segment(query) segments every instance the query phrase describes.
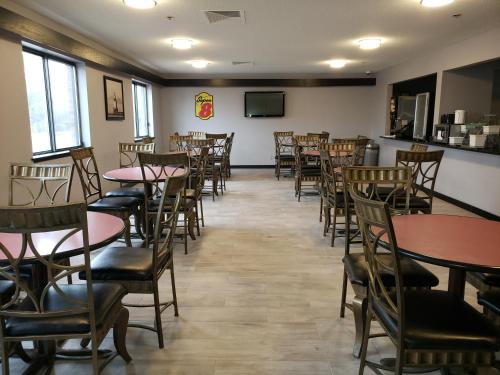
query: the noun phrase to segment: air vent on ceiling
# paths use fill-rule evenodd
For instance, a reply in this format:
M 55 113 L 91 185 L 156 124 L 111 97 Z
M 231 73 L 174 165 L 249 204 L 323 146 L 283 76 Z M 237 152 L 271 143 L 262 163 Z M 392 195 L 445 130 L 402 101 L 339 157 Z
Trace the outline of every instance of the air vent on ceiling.
M 254 62 L 252 61 L 232 61 L 232 65 L 234 66 L 245 65 L 254 65 Z
M 230 21 L 228 20 L 237 21 L 243 23 L 245 22 L 244 11 L 238 10 L 226 11 L 228 10 L 212 10 L 208 11 L 202 11 L 205 15 L 206 19 L 208 20 L 209 24 L 225 21 Z

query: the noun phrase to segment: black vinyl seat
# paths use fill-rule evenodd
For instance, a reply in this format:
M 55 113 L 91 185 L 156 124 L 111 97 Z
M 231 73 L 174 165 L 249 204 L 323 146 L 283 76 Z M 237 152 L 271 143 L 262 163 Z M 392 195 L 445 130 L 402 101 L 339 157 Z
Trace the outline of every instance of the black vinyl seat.
M 478 294 L 478 303 L 483 306 L 497 315 L 500 315 L 500 292 L 496 292 L 491 291 L 487 292 Z
M 472 274 L 480 280 L 480 281 L 488 286 L 493 287 L 500 287 L 500 274 L 483 273 L 477 272 L 473 272 Z
M 404 286 L 407 287 L 436 287 L 439 283 L 439 279 L 431 272 L 413 260 L 403 258 L 401 261 L 401 268 Z M 354 253 L 344 256 L 342 260 L 344 264 L 346 272 L 351 283 L 365 287 L 367 287 L 369 282 L 368 267 L 364 253 Z M 392 273 L 383 271 L 382 280 L 387 287 L 391 287 L 395 286 L 395 279 Z M 391 258 L 390 254 L 381 254 L 377 256 L 384 264 L 391 265 Z
M 105 197 L 98 200 L 88 205 L 88 211 L 104 211 L 102 210 L 110 211 L 121 211 L 129 209 L 130 210 L 136 209 L 137 206 L 141 203 L 141 199 L 130 197 Z
M 9 280 L 0 280 L 0 303 L 3 304 L 10 300 L 13 295 L 14 295 L 16 288 L 15 283 Z
M 430 290 L 432 291 L 408 291 L 404 292 L 405 306 L 404 312 L 405 328 L 403 340 L 408 349 L 438 349 L 448 350 L 452 348 L 458 351 L 477 350 L 496 351 L 500 350 L 500 330 L 489 321 L 470 305 L 453 295 L 445 291 Z M 375 299 L 372 306 L 381 324 L 395 337 L 398 330 L 397 323 Z M 396 295 L 392 293 L 391 297 L 395 301 Z
M 87 314 L 76 315 L 60 317 L 34 319 L 15 317 L 11 317 L 6 320 L 6 334 L 9 336 L 28 336 L 52 334 L 67 334 L 84 333 L 90 331 L 90 322 Z M 108 316 L 108 313 L 121 305 L 121 299 L 125 296 L 126 291 L 122 286 L 115 284 L 93 284 L 93 293 L 95 309 L 96 328 L 102 327 Z M 62 298 L 55 288 L 51 288 L 48 292 L 45 299 L 45 306 L 46 312 L 53 311 L 59 311 L 65 308 L 75 308 L 75 305 L 70 303 L 67 298 Z M 71 285 L 58 285 L 65 295 L 78 301 L 82 301 L 86 299 L 87 295 L 87 284 L 73 284 Z M 25 298 L 19 307 L 21 310 L 26 311 L 34 310 L 35 308 L 30 298 Z
M 99 281 L 122 280 L 137 280 L 144 281 L 153 279 L 153 250 L 149 248 L 121 247 L 113 247 L 106 249 L 93 259 L 91 270 L 93 280 Z M 163 261 L 159 260 L 159 266 L 163 267 L 168 258 L 164 256 Z M 85 272 L 79 274 L 80 279 L 86 279 Z
M 142 187 L 121 187 L 108 192 L 105 195 L 105 197 L 131 197 L 138 198 L 142 200 L 144 199 L 144 188 Z

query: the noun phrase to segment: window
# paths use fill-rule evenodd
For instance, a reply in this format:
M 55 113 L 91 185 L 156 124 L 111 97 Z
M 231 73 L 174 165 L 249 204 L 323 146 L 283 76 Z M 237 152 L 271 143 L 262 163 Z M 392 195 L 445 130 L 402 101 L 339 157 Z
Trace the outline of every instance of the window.
M 75 64 L 37 51 L 23 50 L 23 56 L 28 98 L 29 112 L 31 129 L 33 154 L 38 155 L 58 152 L 81 146 L 81 126 L 80 122 L 77 79 Z
M 135 134 L 135 137 L 138 138 L 146 136 L 150 136 L 150 129 L 149 116 L 148 97 L 147 86 L 141 82 L 132 82 L 134 105 Z

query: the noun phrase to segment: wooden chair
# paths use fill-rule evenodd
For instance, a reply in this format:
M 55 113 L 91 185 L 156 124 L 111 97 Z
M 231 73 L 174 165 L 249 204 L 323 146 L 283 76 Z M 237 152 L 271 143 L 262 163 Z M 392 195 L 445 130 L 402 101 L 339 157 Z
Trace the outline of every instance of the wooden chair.
M 14 344 L 23 341 L 38 341 L 47 356 L 46 361 L 51 365 L 57 352 L 55 346 L 56 340 L 85 339 L 92 341 L 92 348 L 87 355 L 91 356 L 93 373 L 97 374 L 116 354 L 108 357 L 105 362 L 99 365 L 98 348 L 112 327 L 116 351 L 128 363 L 131 359 L 126 349 L 126 334 L 129 311 L 122 306 L 121 301 L 126 292 L 120 285 L 112 284 L 103 285 L 93 284 L 90 277 L 85 283 L 68 285 L 59 282 L 64 278 L 78 272 L 90 273 L 90 257 L 87 222 L 86 204 L 80 203 L 46 207 L 0 208 L 0 232 L 23 236 L 22 248 L 10 248 L 8 243 L 0 244 L 1 251 L 6 259 L 6 263 L 0 270 L 0 275 L 15 284 L 15 291 L 9 300 L 3 300 L 0 309 L 0 341 L 2 345 L 2 366 L 3 374 L 9 374 L 9 363 L 8 356 Z M 47 266 L 48 285 L 37 285 L 35 289 L 23 281 L 19 266 L 26 261 L 28 255 Z M 32 247 L 32 235 L 63 230 L 69 231 L 54 247 L 49 258 L 43 257 Z M 75 235 L 83 237 L 83 256 L 79 262 L 74 260 L 72 265 L 62 265 L 55 262 L 58 250 L 65 245 L 66 241 L 71 241 Z M 25 296 L 19 304 L 20 296 Z M 40 370 L 40 362 L 35 370 Z
M 295 196 L 297 196 L 300 203 L 304 183 L 310 183 L 305 186 L 316 192 L 318 191 L 318 186 L 321 180 L 321 169 L 317 162 L 317 158 L 311 158 L 303 154 L 304 151 L 309 150 L 318 151 L 320 140 L 319 136 L 315 135 L 312 136 L 296 135 L 293 138 L 295 163 Z
M 366 147 L 370 141 L 370 139 L 366 137 L 362 136 L 358 136 L 357 140 L 356 141 L 356 145 L 354 155 L 354 160 L 353 164 L 356 166 L 361 166 L 364 164 L 364 160 L 366 151 Z
M 281 132 L 274 132 L 275 152 L 275 177 L 279 180 L 281 173 L 281 169 L 288 169 L 291 171 L 293 171 L 295 163 L 295 159 L 293 151 L 294 148 L 293 143 L 293 131 L 285 131 Z
M 231 176 L 231 155 L 234 138 L 235 133 L 233 131 L 229 137 L 228 137 L 226 142 L 227 144 L 227 149 L 226 153 L 227 155 L 225 164 L 226 178 L 230 178 Z
M 208 159 L 205 170 L 205 174 L 206 180 L 211 180 L 211 187 L 210 192 L 212 196 L 213 201 L 215 201 L 215 196 L 218 195 L 218 182 L 220 178 L 221 170 L 217 167 L 215 163 L 214 152 L 214 147 L 215 143 L 214 139 L 208 138 L 210 139 L 199 140 L 201 139 L 194 139 L 190 141 L 188 146 L 190 151 L 193 155 L 200 154 L 203 147 L 208 147 L 209 150 Z
M 191 135 L 186 135 L 188 136 L 175 134 L 176 135 L 171 135 L 169 138 L 169 151 L 184 152 L 189 152 L 189 143 L 193 140 L 193 136 Z
M 350 191 L 354 190 L 357 194 L 362 195 L 373 201 L 380 201 L 388 204 L 393 214 L 409 214 L 409 209 L 411 181 L 411 169 L 407 167 L 348 167 L 343 169 L 344 197 L 346 204 L 351 203 Z M 341 301 L 340 317 L 344 317 L 346 307 L 353 310 L 356 328 L 355 342 L 353 350 L 354 357 L 360 355 L 363 331 L 368 319 L 366 315 L 367 309 L 368 285 L 369 277 L 365 255 L 361 253 L 351 253 L 350 248 L 351 241 L 346 236 L 345 247 L 345 254 L 343 258 L 344 268 Z M 428 289 L 438 285 L 439 281 L 432 273 L 414 261 L 406 258 L 402 260 L 404 284 L 405 287 L 417 289 Z M 356 295 L 350 304 L 346 303 L 347 283 L 348 279 Z M 350 234 L 350 225 L 354 212 L 348 208 L 346 218 L 346 234 Z M 382 197 L 378 196 L 376 192 L 380 186 L 392 188 L 390 194 Z M 394 286 L 395 279 L 389 272 L 384 276 L 387 286 Z M 386 255 L 382 255 L 385 261 L 389 261 Z M 372 189 L 366 189 L 369 185 Z M 405 192 L 402 196 L 400 192 Z
M 140 207 L 143 203 L 143 200 L 135 197 L 118 196 L 112 197 L 103 197 L 99 173 L 92 147 L 85 147 L 87 148 L 72 149 L 70 153 L 79 176 L 83 191 L 83 195 L 89 211 L 104 212 L 119 217 L 124 220 L 125 228 L 125 241 L 128 246 L 131 246 L 131 233 L 130 216 L 134 216 L 136 223 L 140 223 Z
M 148 246 L 151 235 L 151 221 L 155 219 L 158 211 L 159 197 L 163 192 L 165 176 L 170 177 L 174 176 L 179 173 L 179 170 L 185 170 L 189 174 L 189 159 L 187 153 L 183 152 L 178 153 L 158 154 L 139 154 L 139 160 L 144 181 L 145 197 L 145 208 L 146 246 Z M 188 236 L 195 240 L 192 226 L 194 222 L 195 209 L 196 201 L 189 199 L 183 199 L 186 195 L 186 185 L 182 192 L 182 199 L 179 213 L 182 213 L 182 232 L 181 236 L 184 244 L 185 253 L 188 254 Z M 154 178 L 147 178 L 148 175 Z
M 366 324 L 364 332 L 359 374 L 362 375 L 366 366 L 378 374 L 383 370 L 399 375 L 404 372 L 427 369 L 461 367 L 468 371 L 493 365 L 496 351 L 500 350 L 500 331 L 476 310 L 461 299 L 446 291 L 434 290 L 412 290 L 406 287 L 407 283 L 404 263 L 406 259 L 400 255 L 393 227 L 388 203 L 366 199 L 351 185 L 350 190 L 362 234 L 364 254 L 368 276 L 368 306 Z M 394 365 L 366 360 L 369 339 L 380 335 L 371 335 L 370 330 L 372 318 L 377 321 L 396 348 L 396 356 Z M 392 282 L 388 283 L 387 274 L 391 275 Z
M 142 137 L 141 141 L 143 144 L 147 144 L 154 143 L 155 137 L 153 136 L 146 136 Z
M 125 247 L 109 247 L 103 250 L 97 257 L 92 260 L 90 273 L 94 282 L 103 284 L 116 283 L 122 285 L 129 294 L 153 294 L 153 304 L 126 304 L 126 306 L 142 308 L 147 307 L 155 307 L 155 325 L 151 326 L 140 323 L 133 323 L 128 326 L 145 329 L 155 332 L 157 335 L 159 347 L 163 349 L 164 343 L 161 314 L 169 307 L 173 305 L 175 316 L 178 316 L 178 308 L 175 285 L 173 254 L 173 240 L 175 235 L 182 195 L 189 173 L 187 169 L 182 175 L 168 177 L 164 185 L 154 218 L 152 249 L 148 247 L 135 248 Z M 166 270 L 170 271 L 172 291 L 172 300 L 160 303 L 159 288 L 159 280 Z

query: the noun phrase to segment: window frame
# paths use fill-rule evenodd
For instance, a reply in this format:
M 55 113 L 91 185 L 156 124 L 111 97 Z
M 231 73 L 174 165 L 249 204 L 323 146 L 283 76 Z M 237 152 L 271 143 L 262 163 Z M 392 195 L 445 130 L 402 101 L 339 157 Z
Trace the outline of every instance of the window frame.
M 46 160 L 52 156 L 60 157 L 69 152 L 69 150 L 83 147 L 83 135 L 80 102 L 80 89 L 78 79 L 77 63 L 68 59 L 43 51 L 23 46 L 22 51 L 28 53 L 42 57 L 47 112 L 51 150 L 46 151 L 32 152 L 33 158 L 37 160 L 42 159 Z M 79 141 L 77 145 L 63 148 L 57 148 L 56 143 L 55 128 L 53 115 L 52 96 L 50 82 L 50 74 L 48 64 L 50 59 L 51 60 L 72 66 L 74 75 L 75 85 L 75 93 L 77 116 L 78 121 L 77 128 Z M 30 133 L 31 131 L 31 120 L 30 122 Z
M 151 131 L 151 126 L 149 108 L 150 103 L 149 102 L 149 97 L 148 86 L 146 83 L 134 80 L 132 82 L 132 88 L 134 112 L 134 122 L 135 140 L 139 140 L 143 138 L 143 137 L 147 137 L 152 136 Z M 146 91 L 146 97 L 145 95 L 146 103 L 146 112 L 147 130 L 147 134 L 141 135 L 139 133 L 139 128 L 137 118 L 138 120 L 138 108 L 137 93 L 136 86 L 142 86 Z

